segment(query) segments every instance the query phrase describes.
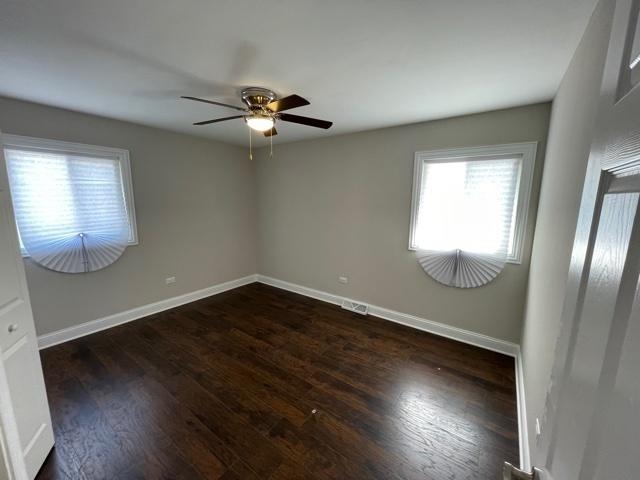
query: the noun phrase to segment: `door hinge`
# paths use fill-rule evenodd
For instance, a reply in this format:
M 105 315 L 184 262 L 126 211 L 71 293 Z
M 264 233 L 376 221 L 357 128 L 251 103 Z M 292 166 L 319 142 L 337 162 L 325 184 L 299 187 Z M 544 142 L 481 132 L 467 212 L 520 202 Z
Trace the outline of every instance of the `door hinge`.
M 530 473 L 524 471 L 517 468 L 511 464 L 505 461 L 503 468 L 503 480 L 542 480 L 542 471 L 534 467 Z

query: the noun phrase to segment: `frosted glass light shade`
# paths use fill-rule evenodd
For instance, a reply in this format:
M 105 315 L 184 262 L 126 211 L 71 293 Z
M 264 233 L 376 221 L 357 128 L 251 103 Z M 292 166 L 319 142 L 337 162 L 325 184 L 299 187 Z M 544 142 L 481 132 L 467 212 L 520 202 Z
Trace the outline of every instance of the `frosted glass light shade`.
M 273 118 L 267 116 L 259 115 L 255 115 L 246 118 L 246 122 L 249 127 L 254 130 L 262 132 L 269 130 L 274 127 L 274 122 Z

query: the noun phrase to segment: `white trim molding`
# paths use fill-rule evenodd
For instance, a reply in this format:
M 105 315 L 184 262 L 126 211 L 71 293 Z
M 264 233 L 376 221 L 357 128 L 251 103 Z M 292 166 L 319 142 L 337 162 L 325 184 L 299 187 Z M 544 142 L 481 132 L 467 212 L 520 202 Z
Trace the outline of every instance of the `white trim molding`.
M 224 292 L 242 286 L 257 282 L 257 275 L 254 274 L 219 284 L 199 290 L 138 307 L 98 319 L 39 336 L 38 341 L 39 348 L 43 349 L 78 338 L 123 324 L 185 304 Z
M 524 142 L 520 143 L 446 149 L 415 152 L 411 211 L 408 249 L 412 251 L 417 249 L 415 242 L 416 228 L 422 183 L 422 173 L 425 162 L 457 162 L 465 160 L 478 161 L 493 159 L 506 156 L 511 157 L 515 156 L 522 159 L 520 174 L 518 180 L 516 209 L 513 232 L 513 242 L 507 259 L 508 263 L 520 264 L 522 259 L 528 214 L 537 149 L 537 142 Z
M 258 274 L 256 281 L 269 285 L 337 305 L 341 305 L 344 300 L 369 305 L 369 315 L 448 338 L 511 356 L 515 358 L 518 354 L 520 348 L 517 344 L 441 323 L 374 305 L 364 302 L 321 291 L 262 275 Z
M 525 394 L 524 371 L 520 347 L 518 345 L 515 363 L 516 395 L 517 395 L 517 409 L 518 421 L 519 443 L 520 469 L 527 472 L 531 471 L 531 462 L 529 444 Z
M 472 345 L 507 355 L 513 357 L 517 355 L 518 345 L 514 343 L 481 334 L 419 317 L 375 306 L 370 305 L 369 310 L 369 314 L 377 317 L 444 337 L 464 343 Z
M 344 299 L 343 297 L 318 290 L 288 282 L 264 275 L 258 274 L 257 277 L 257 282 L 269 285 L 278 288 L 303 295 L 312 298 L 337 305 L 341 305 Z

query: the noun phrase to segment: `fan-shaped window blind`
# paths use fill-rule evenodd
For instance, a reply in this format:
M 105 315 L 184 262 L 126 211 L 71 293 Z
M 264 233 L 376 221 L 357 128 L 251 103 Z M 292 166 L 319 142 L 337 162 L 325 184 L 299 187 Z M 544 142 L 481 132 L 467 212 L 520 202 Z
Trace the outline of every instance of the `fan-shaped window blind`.
M 49 269 L 69 273 L 89 272 L 101 269 L 113 263 L 121 256 L 128 244 L 135 242 L 135 226 L 131 191 L 127 188 L 130 184 L 128 157 L 126 151 L 30 139 L 23 140 L 19 137 L 5 143 L 5 154 L 15 214 L 21 241 L 26 253 L 36 262 Z
M 481 286 L 494 279 L 502 270 L 507 260 L 515 258 L 521 241 L 517 236 L 523 232 L 523 197 L 521 193 L 524 170 L 530 178 L 531 167 L 529 160 L 531 152 L 514 149 L 503 151 L 499 147 L 495 153 L 485 152 L 478 156 L 455 156 L 455 152 L 450 152 L 450 156 L 417 156 L 411 245 L 417 252 L 419 262 L 425 271 L 436 280 L 447 285 L 465 288 Z

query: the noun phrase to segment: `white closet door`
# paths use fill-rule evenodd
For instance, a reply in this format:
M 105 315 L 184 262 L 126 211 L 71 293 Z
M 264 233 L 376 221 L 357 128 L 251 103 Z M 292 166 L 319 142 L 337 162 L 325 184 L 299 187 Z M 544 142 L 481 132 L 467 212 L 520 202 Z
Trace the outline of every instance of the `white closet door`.
M 2 439 L 4 458 L 11 479 L 33 479 L 53 446 L 54 440 L 31 308 L 13 213 L 2 146 L 0 141 L 0 424 L 3 435 Z

